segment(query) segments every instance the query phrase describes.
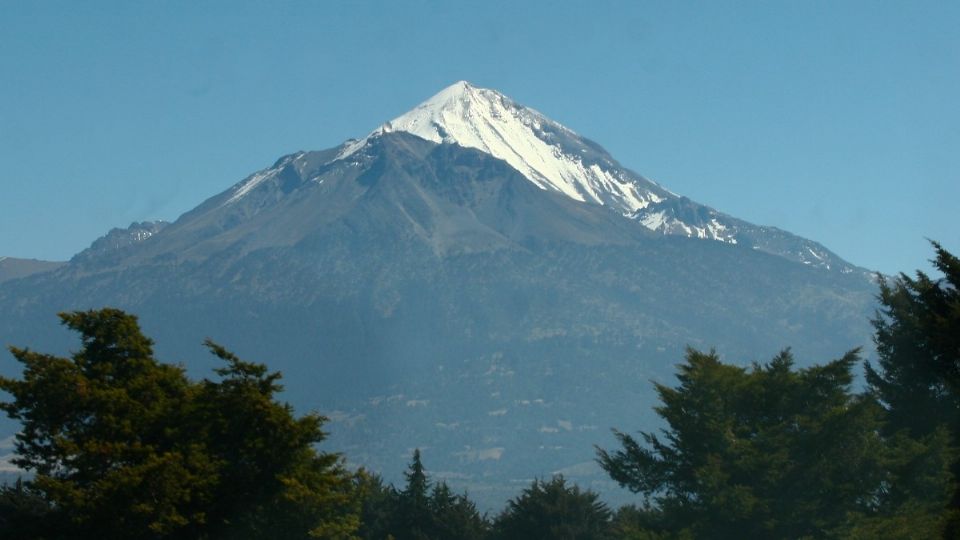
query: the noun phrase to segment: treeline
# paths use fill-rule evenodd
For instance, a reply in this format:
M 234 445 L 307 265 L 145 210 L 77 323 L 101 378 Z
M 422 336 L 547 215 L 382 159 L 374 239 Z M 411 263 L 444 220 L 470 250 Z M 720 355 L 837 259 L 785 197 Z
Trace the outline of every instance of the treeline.
M 16 439 L 16 465 L 32 473 L 31 479 L 0 488 L 0 537 L 14 539 L 288 539 L 305 538 L 418 539 L 547 539 L 844 538 L 861 539 L 960 538 L 960 260 L 934 243 L 939 279 L 920 273 L 880 282 L 880 309 L 874 320 L 878 365 L 864 364 L 856 350 L 825 364 L 797 370 L 789 350 L 747 369 L 722 362 L 716 353 L 689 350 L 679 369 L 676 386 L 655 385 L 666 427 L 658 433 L 617 431 L 618 448 L 597 450 L 598 461 L 611 478 L 638 495 L 637 504 L 612 510 L 593 492 L 568 483 L 562 476 L 536 480 L 495 515 L 482 515 L 468 496 L 430 478 L 416 450 L 401 486 L 386 485 L 377 475 L 347 469 L 341 456 L 319 450 L 324 418 L 314 415 L 298 416 L 277 398 L 280 376 L 260 364 L 245 362 L 214 342 L 205 345 L 225 363 L 211 380 L 191 381 L 181 367 L 158 362 L 135 317 L 114 309 L 61 314 L 62 323 L 81 334 L 81 350 L 66 358 L 11 347 L 24 372 L 21 379 L 0 377 L 0 387 L 8 396 L 0 407 L 23 426 Z M 863 365 L 867 388 L 857 392 L 852 381 Z

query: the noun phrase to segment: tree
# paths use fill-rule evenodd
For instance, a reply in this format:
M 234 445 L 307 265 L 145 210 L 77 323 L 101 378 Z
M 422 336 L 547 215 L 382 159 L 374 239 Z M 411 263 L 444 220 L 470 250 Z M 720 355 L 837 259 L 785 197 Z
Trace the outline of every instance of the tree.
M 598 500 L 598 495 L 591 491 L 581 491 L 578 486 L 568 486 L 563 476 L 557 475 L 547 482 L 537 479 L 516 498 L 508 501 L 508 506 L 496 519 L 493 526 L 495 537 L 504 540 L 596 540 L 609 538 L 611 513 L 605 504 Z
M 45 537 L 47 531 L 54 530 L 57 524 L 51 522 L 52 517 L 48 503 L 19 478 L 14 484 L 0 486 L 0 529 L 3 533 L 3 538 L 10 540 L 34 540 Z
M 397 539 L 468 540 L 485 538 L 489 523 L 478 512 L 475 504 L 464 494 L 454 494 L 445 482 L 432 483 L 426 473 L 418 448 L 405 474 L 406 485 L 401 492 L 392 487 L 386 487 L 379 478 L 364 473 L 360 480 L 361 490 L 363 494 L 363 521 L 360 528 L 361 538 L 381 540 L 388 537 Z
M 611 525 L 612 537 L 621 540 L 671 540 L 675 539 L 692 540 L 688 533 L 687 536 L 672 534 L 669 527 L 665 522 L 665 517 L 662 511 L 647 505 L 640 507 L 633 505 L 627 505 L 619 508 L 614 514 Z
M 202 434 L 209 453 L 219 465 L 217 490 L 206 512 L 211 522 L 219 524 L 217 534 L 224 537 L 263 538 L 292 537 L 305 531 L 320 537 L 342 537 L 355 530 L 359 523 L 351 493 L 352 481 L 341 467 L 339 455 L 317 452 L 312 446 L 326 438 L 321 429 L 324 418 L 314 414 L 296 418 L 291 407 L 276 401 L 275 394 L 281 390 L 279 373 L 270 373 L 264 365 L 242 361 L 224 348 L 208 340 L 206 346 L 228 366 L 215 370 L 221 381 L 202 381 L 189 420 L 190 431 Z
M 612 452 L 598 449 L 600 464 L 614 480 L 658 505 L 669 531 L 713 538 L 823 538 L 847 523 L 850 515 L 873 512 L 872 499 L 882 479 L 879 436 L 880 410 L 871 399 L 851 394 L 852 366 L 859 360 L 856 351 L 825 365 L 794 371 L 792 354 L 785 350 L 768 363 L 747 369 L 722 363 L 714 352 L 704 353 L 689 349 L 684 364 L 679 365 L 678 388 L 655 385 L 662 404 L 655 410 L 668 423 L 661 436 L 642 431 L 640 441 L 622 432 L 615 432 L 623 448 Z
M 17 465 L 37 473 L 27 487 L 44 501 L 56 527 L 45 534 L 50 538 L 202 538 L 219 537 L 268 538 L 345 537 L 358 525 L 350 477 L 342 470 L 339 456 L 317 452 L 312 446 L 323 440 L 322 417 L 310 415 L 296 419 L 290 407 L 275 400 L 280 375 L 259 364 L 245 362 L 210 341 L 206 345 L 228 365 L 217 371 L 220 381 L 190 382 L 181 367 L 160 363 L 153 356 L 152 341 L 141 333 L 136 317 L 112 308 L 59 315 L 65 325 L 81 334 L 82 348 L 68 359 L 11 347 L 16 359 L 24 365 L 23 380 L 0 377 L 0 387 L 14 398 L 0 405 L 6 413 L 23 424 L 16 443 Z
M 385 485 L 381 477 L 361 469 L 355 476 L 355 489 L 362 503 L 360 517 L 360 526 L 356 535 L 365 540 L 384 540 L 391 536 L 390 531 L 398 511 L 398 493 L 391 485 Z
M 881 308 L 874 320 L 879 370 L 867 363 L 867 381 L 873 395 L 883 404 L 886 414 L 884 432 L 890 441 L 927 449 L 935 454 L 942 445 L 943 433 L 947 433 L 954 449 L 960 448 L 960 260 L 934 242 L 935 256 L 934 264 L 944 277 L 934 280 L 919 270 L 913 279 L 903 273 L 891 283 L 881 278 L 879 299 Z M 952 472 L 954 487 L 949 506 L 951 515 L 945 534 L 947 538 L 960 538 L 960 457 L 955 457 Z M 892 485 L 909 489 L 915 485 L 918 477 L 913 466 L 906 466 L 892 478 Z M 939 490 L 926 490 L 927 497 L 913 497 L 914 501 L 937 504 L 941 497 Z M 893 492 L 891 504 L 903 504 L 904 495 Z
M 454 494 L 445 482 L 439 482 L 434 487 L 430 496 L 429 505 L 433 525 L 430 537 L 439 540 L 481 540 L 487 535 L 488 523 L 480 514 L 475 504 L 465 494 Z
M 433 526 L 433 518 L 429 505 L 429 489 L 430 483 L 426 475 L 421 459 L 420 449 L 415 449 L 412 460 L 407 472 L 405 472 L 406 486 L 399 494 L 398 505 L 397 525 L 394 530 L 395 536 L 400 540 L 418 540 L 430 538 L 429 534 Z
M 960 260 L 934 242 L 937 256 L 933 263 L 944 273 L 944 279 L 934 280 L 919 270 L 914 279 L 902 273 L 892 284 L 881 277 L 879 298 L 881 309 L 873 321 L 880 371 L 867 364 L 867 380 L 872 390 L 887 409 L 887 431 L 894 432 L 904 429 L 917 437 L 931 433 L 941 426 L 956 426 L 960 416 Z

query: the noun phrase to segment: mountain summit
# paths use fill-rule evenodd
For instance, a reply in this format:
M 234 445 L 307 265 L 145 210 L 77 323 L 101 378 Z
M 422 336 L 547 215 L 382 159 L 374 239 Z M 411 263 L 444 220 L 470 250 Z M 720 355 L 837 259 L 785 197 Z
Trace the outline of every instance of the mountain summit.
M 635 221 L 653 232 L 737 244 L 825 270 L 869 276 L 869 272 L 845 261 L 822 245 L 769 226 L 759 226 L 736 218 L 672 192 L 655 182 L 622 166 L 601 146 L 531 108 L 520 105 L 496 90 L 477 87 L 460 80 L 400 116 L 383 124 L 361 139 L 348 141 L 331 153 L 323 154 L 328 165 L 338 161 L 353 162 L 370 143 L 389 133 L 408 133 L 437 144 L 453 144 L 477 150 L 504 161 L 540 189 L 555 192 L 581 203 L 603 206 L 614 213 Z M 273 168 L 260 171 L 235 186 L 227 202 L 235 203 L 261 183 L 275 178 L 283 168 L 279 161 Z M 307 153 L 287 157 L 295 163 Z
M 601 147 L 532 109 L 520 105 L 495 90 L 475 87 L 463 80 L 448 87 L 410 111 L 382 125 L 365 138 L 347 146 L 337 158 L 349 157 L 371 138 L 384 133 L 403 131 L 437 143 L 451 143 L 480 150 L 508 163 L 541 189 L 557 191 L 577 201 L 607 205 L 625 214 L 633 213 L 670 195 L 666 190 L 651 181 L 625 170 Z

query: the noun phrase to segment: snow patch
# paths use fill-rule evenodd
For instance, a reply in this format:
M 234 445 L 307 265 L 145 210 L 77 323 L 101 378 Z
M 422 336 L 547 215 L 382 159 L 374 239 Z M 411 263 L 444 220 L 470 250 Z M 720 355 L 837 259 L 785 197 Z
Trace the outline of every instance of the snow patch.
M 807 246 L 807 251 L 814 257 L 819 261 L 823 261 L 825 257 L 823 257 L 816 252 L 811 248 Z
M 645 215 L 640 219 L 641 224 L 651 230 L 656 231 L 663 227 L 667 220 L 666 216 L 664 211 L 659 211 L 657 212 L 652 212 Z

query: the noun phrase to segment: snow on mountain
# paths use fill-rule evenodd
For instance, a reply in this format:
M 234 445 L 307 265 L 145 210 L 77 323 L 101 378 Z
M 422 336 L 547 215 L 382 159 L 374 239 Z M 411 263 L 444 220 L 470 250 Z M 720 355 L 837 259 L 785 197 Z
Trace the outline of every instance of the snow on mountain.
M 699 224 L 693 224 L 685 222 L 672 215 L 667 211 L 659 208 L 655 208 L 648 211 L 631 215 L 648 229 L 666 234 L 675 234 L 704 239 L 708 239 L 726 242 L 734 244 L 738 243 L 735 234 L 735 230 L 721 222 L 717 217 L 712 217 L 707 221 Z
M 560 193 L 580 202 L 605 206 L 616 213 L 638 222 L 648 229 L 666 235 L 677 235 L 741 245 L 778 255 L 811 266 L 848 272 L 856 269 L 819 244 L 770 227 L 758 226 L 738 219 L 669 191 L 658 184 L 622 166 L 600 146 L 531 108 L 520 105 L 495 90 L 475 87 L 464 80 L 446 88 L 406 113 L 380 126 L 361 139 L 348 141 L 325 156 L 328 164 L 343 160 L 350 162 L 360 159 L 360 150 L 385 133 L 406 132 L 435 143 L 447 143 L 480 150 L 506 162 L 539 188 Z M 220 204 L 233 205 L 263 184 L 280 182 L 277 176 L 290 167 L 302 170 L 307 153 L 300 152 L 281 159 L 271 167 L 255 173 L 233 187 L 231 195 Z
M 404 131 L 437 143 L 453 143 L 483 151 L 507 162 L 540 188 L 558 191 L 578 201 L 608 205 L 624 214 L 634 213 L 650 204 L 662 201 L 670 193 L 654 183 L 624 169 L 596 144 L 584 139 L 569 129 L 534 110 L 520 105 L 494 90 L 474 87 L 463 80 L 448 87 L 410 111 L 382 125 L 365 138 L 348 143 L 336 158 L 343 159 L 352 155 L 372 137 L 389 132 Z
M 505 161 L 541 189 L 558 191 L 578 201 L 604 205 L 623 215 L 636 220 L 649 229 L 661 233 L 737 243 L 736 229 L 723 222 L 724 216 L 701 205 L 693 214 L 703 214 L 703 220 L 694 215 L 683 217 L 676 212 L 677 201 L 686 200 L 650 180 L 623 167 L 598 145 L 531 108 L 522 106 L 496 91 L 472 86 L 469 82 L 461 81 L 448 87 L 410 111 L 381 126 L 365 137 L 345 144 L 335 159 L 346 159 L 353 155 L 371 139 L 383 133 L 403 131 L 437 143 L 453 143 L 483 151 Z M 253 176 L 250 182 L 256 182 L 266 172 Z

